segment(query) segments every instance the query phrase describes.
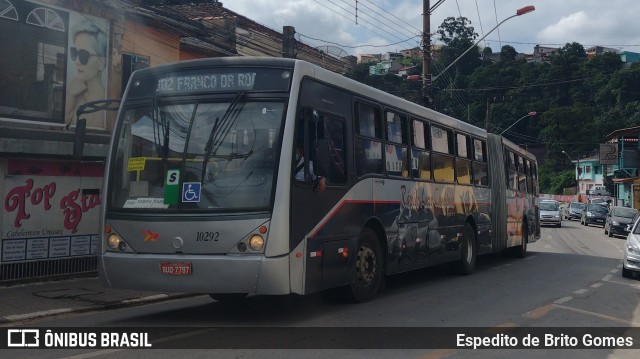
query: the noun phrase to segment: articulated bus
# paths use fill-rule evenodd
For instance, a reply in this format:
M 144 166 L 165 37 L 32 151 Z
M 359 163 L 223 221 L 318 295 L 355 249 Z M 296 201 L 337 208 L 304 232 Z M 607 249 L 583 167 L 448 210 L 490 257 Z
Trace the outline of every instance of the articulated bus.
M 528 244 L 539 239 L 537 170 L 536 157 L 500 136 L 349 79 L 303 61 L 290 59 L 232 57 L 188 61 L 138 70 L 132 75 L 121 103 L 108 159 L 101 224 L 104 229 L 100 273 L 110 287 L 191 293 L 207 293 L 217 300 L 233 300 L 251 294 L 265 295 L 308 294 L 336 287 L 355 302 L 373 299 L 386 276 L 449 262 L 463 274 L 473 273 L 478 255 L 505 252 L 524 258 Z M 296 147 L 301 146 L 305 166 L 297 166 Z M 326 189 L 318 190 L 316 176 L 325 177 Z

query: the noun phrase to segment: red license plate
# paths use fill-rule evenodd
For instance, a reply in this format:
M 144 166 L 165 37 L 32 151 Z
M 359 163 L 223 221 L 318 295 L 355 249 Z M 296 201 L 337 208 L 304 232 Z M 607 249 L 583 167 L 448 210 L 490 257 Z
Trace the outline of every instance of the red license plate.
M 170 275 L 192 275 L 192 262 L 160 262 L 160 268 L 161 274 Z

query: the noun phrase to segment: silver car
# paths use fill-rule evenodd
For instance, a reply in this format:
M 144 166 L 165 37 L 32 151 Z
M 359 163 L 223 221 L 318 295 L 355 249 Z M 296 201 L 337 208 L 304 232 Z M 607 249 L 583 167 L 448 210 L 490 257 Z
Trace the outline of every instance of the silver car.
M 640 273 L 640 221 L 636 220 L 632 227 L 632 229 L 627 236 L 624 253 L 623 261 L 622 276 L 626 278 L 632 278 L 634 273 Z
M 579 202 L 571 202 L 565 207 L 563 215 L 563 219 L 573 220 L 574 219 L 580 220 L 583 211 L 586 209 L 587 205 L 583 203 Z
M 558 227 L 562 226 L 560 211 L 560 202 L 553 200 L 541 200 L 539 206 L 539 213 L 540 225 L 553 225 Z

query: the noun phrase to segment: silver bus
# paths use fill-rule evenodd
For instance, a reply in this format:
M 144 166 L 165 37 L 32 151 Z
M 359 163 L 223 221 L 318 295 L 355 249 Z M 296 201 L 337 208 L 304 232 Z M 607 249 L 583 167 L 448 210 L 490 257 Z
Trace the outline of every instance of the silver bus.
M 307 294 L 337 287 L 353 301 L 368 301 L 376 295 L 385 276 L 449 262 L 465 275 L 474 272 L 477 255 L 506 251 L 524 258 L 528 244 L 540 237 L 537 203 L 537 166 L 535 157 L 502 137 L 297 59 L 231 57 L 188 61 L 135 71 L 122 98 L 107 165 L 100 274 L 110 287 L 207 294 L 218 300 L 236 299 L 251 294 L 268 295 Z

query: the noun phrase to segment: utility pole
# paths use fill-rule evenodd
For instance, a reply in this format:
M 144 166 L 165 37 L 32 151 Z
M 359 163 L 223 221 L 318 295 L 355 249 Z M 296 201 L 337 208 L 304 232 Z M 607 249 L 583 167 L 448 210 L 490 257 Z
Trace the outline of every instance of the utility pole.
M 494 103 L 507 101 L 508 99 L 503 96 L 501 97 L 486 98 L 486 105 L 485 126 L 485 131 L 490 132 L 492 112 L 492 106 Z
M 283 26 L 283 30 L 282 57 L 285 58 L 296 58 L 295 49 L 296 48 L 295 43 L 295 28 L 292 26 Z
M 422 94 L 423 102 L 423 106 L 432 108 L 431 89 L 431 72 L 430 74 L 431 60 L 430 35 L 430 0 L 423 0 L 423 32 L 422 36 L 423 50 L 422 48 L 423 55 Z

